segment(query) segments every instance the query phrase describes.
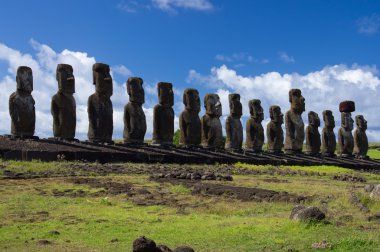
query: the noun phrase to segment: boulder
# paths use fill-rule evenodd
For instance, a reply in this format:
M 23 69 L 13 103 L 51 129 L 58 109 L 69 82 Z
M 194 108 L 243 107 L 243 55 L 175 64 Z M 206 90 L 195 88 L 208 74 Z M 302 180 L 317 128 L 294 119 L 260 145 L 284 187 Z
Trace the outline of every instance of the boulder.
M 290 217 L 290 219 L 295 220 L 306 221 L 320 221 L 324 219 L 325 219 L 325 214 L 317 207 L 312 207 L 314 206 L 308 207 L 306 207 L 302 205 L 296 205 L 292 210 Z
M 179 246 L 181 247 L 177 247 L 174 251 L 175 252 L 195 252 L 191 247 L 185 246 Z
M 133 241 L 133 252 L 157 252 L 157 250 L 156 243 L 152 240 L 143 236 L 142 236 Z
M 374 185 L 374 189 L 373 187 L 371 194 L 370 192 L 370 198 L 373 200 L 380 200 L 380 184 Z

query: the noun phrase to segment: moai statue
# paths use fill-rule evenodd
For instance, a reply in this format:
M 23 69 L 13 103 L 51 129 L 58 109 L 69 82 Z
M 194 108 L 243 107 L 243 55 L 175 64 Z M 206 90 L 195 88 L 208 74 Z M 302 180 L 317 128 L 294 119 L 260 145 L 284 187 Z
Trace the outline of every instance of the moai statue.
M 306 128 L 306 148 L 305 153 L 309 155 L 319 155 L 321 146 L 321 141 L 320 134 L 318 130 L 318 128 L 320 125 L 320 120 L 318 114 L 312 111 L 311 110 L 308 114 L 308 120 L 309 124 Z
M 76 124 L 76 104 L 75 99 L 73 95 L 75 92 L 75 79 L 73 73 L 73 69 L 71 65 L 65 64 L 58 64 L 56 71 L 56 79 L 58 82 L 58 91 L 53 97 L 51 103 L 51 111 L 53 118 L 53 133 L 55 138 L 69 140 L 73 140 L 75 136 Z
M 355 111 L 355 103 L 352 101 L 344 101 L 339 104 L 339 109 L 341 113 L 341 126 L 338 131 L 338 136 L 339 154 L 343 157 L 348 157 L 352 156 L 354 145 L 354 141 L 352 133 L 353 127 L 353 122 L 354 122 L 351 116 L 351 112 Z
M 161 145 L 173 145 L 174 127 L 174 111 L 172 107 L 174 103 L 174 97 L 171 83 L 161 82 L 157 84 L 159 103 L 154 107 L 153 116 L 153 139 L 151 143 Z
M 201 118 L 202 132 L 202 145 L 207 148 L 216 148 L 220 149 L 224 148 L 224 141 L 223 137 L 222 126 L 219 118 L 222 114 L 222 108 L 218 94 L 206 94 L 204 97 L 204 106 L 206 110 L 205 115 Z
M 129 100 L 128 104 L 124 108 L 124 128 L 123 137 L 125 143 L 140 144 L 144 143 L 144 138 L 146 131 L 147 127 L 146 122 L 146 118 L 142 106 L 145 101 L 145 95 L 143 87 L 143 79 L 136 77 L 129 77 L 126 84 L 127 88 L 127 92 L 129 96 Z
M 354 148 L 353 152 L 356 158 L 362 159 L 366 159 L 368 158 L 367 154 L 368 150 L 368 139 L 366 134 L 367 126 L 367 122 L 364 118 L 363 115 L 357 115 L 355 118 L 356 123 L 357 127 L 354 132 Z
M 243 128 L 240 119 L 242 115 L 242 105 L 240 101 L 240 95 L 238 94 L 229 94 L 229 99 L 230 115 L 227 117 L 226 122 L 226 136 L 225 149 L 230 150 L 241 150 L 242 148 L 243 136 Z
M 269 110 L 270 116 L 271 121 L 268 123 L 267 128 L 267 137 L 268 141 L 267 146 L 267 151 L 270 153 L 282 153 L 283 141 L 284 139 L 282 125 L 284 121 L 282 111 L 281 113 L 281 108 L 278 106 L 271 106 Z
M 301 115 L 305 110 L 305 99 L 302 95 L 300 89 L 291 89 L 289 92 L 289 101 L 291 104 L 290 110 L 286 112 L 285 119 L 286 132 L 285 145 L 285 154 L 294 154 L 302 152 L 303 143 L 305 138 L 304 127 L 304 123 Z
M 20 66 L 17 70 L 16 83 L 17 81 L 17 91 L 11 94 L 9 98 L 9 111 L 11 118 L 11 134 L 15 136 L 22 137 L 33 137 L 35 130 L 35 102 L 31 94 L 33 90 L 33 78 L 32 69 L 26 66 Z
M 180 115 L 179 119 L 180 133 L 181 131 L 180 140 L 180 144 L 187 146 L 198 146 L 201 142 L 201 122 L 198 114 L 200 111 L 200 100 L 198 91 L 195 89 L 189 88 L 184 90 L 183 97 L 183 103 L 185 106 L 185 108 Z
M 335 122 L 334 117 L 331 110 L 324 110 L 323 113 L 324 127 L 322 131 L 322 155 L 324 156 L 333 157 L 335 156 L 336 144 L 336 137 L 334 131 L 335 126 Z
M 262 147 L 264 143 L 264 130 L 262 124 L 261 124 L 264 118 L 263 108 L 262 108 L 260 100 L 254 99 L 255 100 L 250 100 L 248 104 L 250 112 L 251 117 L 247 120 L 246 125 L 246 149 L 251 150 L 255 152 L 262 152 Z
M 112 103 L 110 98 L 113 93 L 113 83 L 112 78 L 110 74 L 110 69 L 108 65 L 101 63 L 97 63 L 93 65 L 93 84 L 95 84 L 96 89 L 95 93 L 90 96 L 88 100 L 88 105 L 89 127 L 88 136 L 89 140 L 93 142 L 108 143 L 112 143 L 113 123 L 113 108 Z

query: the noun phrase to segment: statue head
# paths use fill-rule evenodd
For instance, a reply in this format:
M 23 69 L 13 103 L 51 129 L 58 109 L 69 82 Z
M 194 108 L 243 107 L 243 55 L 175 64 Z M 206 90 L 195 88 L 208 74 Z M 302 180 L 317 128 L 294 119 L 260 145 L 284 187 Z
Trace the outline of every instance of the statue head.
M 60 91 L 64 93 L 72 94 L 75 93 L 75 79 L 73 73 L 73 69 L 71 65 L 65 64 L 59 64 L 57 65 L 56 74 L 56 79 L 58 82 L 58 86 Z
M 363 131 L 367 130 L 367 121 L 364 119 L 363 115 L 357 115 L 355 118 L 356 124 L 359 129 Z
M 291 89 L 289 92 L 289 101 L 291 104 L 291 110 L 295 112 L 300 114 L 305 111 L 305 98 L 302 96 L 301 91 L 300 89 Z
M 334 117 L 331 110 L 325 110 L 321 113 L 323 114 L 323 118 L 325 126 L 325 127 L 333 129 L 335 126 L 335 122 Z
M 171 83 L 164 82 L 160 82 L 157 84 L 158 96 L 159 100 L 159 104 L 160 104 L 164 106 L 172 107 L 174 104 L 174 95 Z
M 351 116 L 351 113 L 349 112 L 342 112 L 341 115 L 341 124 L 342 128 L 347 129 L 345 130 L 350 130 L 350 132 L 353 128 L 353 124 L 354 122 Z
M 188 88 L 184 90 L 183 97 L 183 103 L 185 106 L 186 110 L 196 111 L 199 112 L 200 110 L 200 102 L 199 93 L 196 89 Z
M 315 127 L 319 127 L 320 125 L 320 121 L 319 117 L 317 113 L 313 111 L 310 111 L 308 114 L 308 118 L 309 124 Z
M 271 121 L 275 122 L 277 124 L 283 124 L 283 115 L 281 111 L 281 108 L 279 106 L 273 105 L 275 106 L 271 106 L 269 110 L 269 114 L 270 114 Z
M 240 118 L 242 115 L 242 105 L 240 101 L 240 95 L 238 94 L 229 94 L 229 99 L 230 115 L 233 117 Z
M 222 107 L 221 105 L 219 96 L 216 94 L 206 94 L 204 97 L 204 106 L 206 110 L 206 114 L 210 115 L 211 116 L 215 116 L 220 117 L 222 114 Z
M 127 88 L 127 92 L 129 96 L 129 101 L 140 105 L 144 104 L 145 100 L 145 94 L 142 84 L 143 86 L 143 79 L 138 77 L 129 77 L 126 84 Z
M 17 70 L 16 80 L 17 84 L 17 90 L 20 91 L 31 94 L 30 93 L 33 91 L 33 77 L 32 70 L 30 67 L 24 66 L 19 66 Z
M 109 65 L 101 63 L 95 63 L 92 68 L 93 72 L 93 82 L 96 86 L 96 92 L 102 95 L 104 95 L 108 97 L 111 97 L 113 93 L 113 83 L 112 78 L 110 74 L 110 69 Z
M 250 100 L 248 103 L 249 108 L 251 117 L 255 119 L 260 122 L 262 122 L 264 118 L 264 114 L 263 109 L 261 105 L 261 101 L 257 99 L 252 99 L 254 100 Z

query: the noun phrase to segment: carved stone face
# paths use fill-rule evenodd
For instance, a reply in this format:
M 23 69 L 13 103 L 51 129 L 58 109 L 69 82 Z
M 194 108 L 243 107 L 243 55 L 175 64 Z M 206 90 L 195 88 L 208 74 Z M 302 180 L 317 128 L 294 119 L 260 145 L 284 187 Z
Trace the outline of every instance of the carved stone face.
M 367 122 L 362 115 L 357 115 L 355 119 L 356 120 L 356 124 L 358 128 L 364 131 L 367 130 Z
M 281 108 L 278 106 L 271 106 L 270 109 L 270 116 L 271 120 L 277 124 L 283 124 L 284 120 L 284 116 L 281 111 Z
M 187 110 L 195 111 L 199 112 L 200 110 L 200 100 L 198 91 L 195 89 L 186 89 L 184 92 L 183 98 L 183 102 Z
M 229 94 L 229 100 L 230 112 L 231 116 L 239 118 L 242 116 L 242 105 L 240 101 L 240 95 L 238 94 Z
M 341 115 L 341 126 L 347 130 L 352 130 L 353 128 L 353 124 L 354 122 L 351 116 L 351 113 L 349 112 L 342 112 Z
M 33 76 L 31 68 L 24 66 L 20 66 L 17 71 L 16 81 L 17 83 L 17 89 L 24 92 L 29 93 L 31 93 L 33 90 Z
M 58 82 L 59 90 L 63 92 L 64 93 L 71 94 L 75 93 L 75 79 L 73 74 L 73 70 L 72 66 L 65 64 L 59 64 L 57 67 L 56 74 L 56 78 Z
M 211 116 L 215 116 L 220 117 L 222 114 L 222 107 L 221 105 L 219 96 L 216 94 L 206 94 L 204 98 L 204 105 L 206 110 L 206 114 L 207 114 Z
M 168 106 L 170 107 L 174 105 L 174 94 L 172 89 L 172 85 L 171 83 L 161 82 L 157 84 L 158 92 L 159 104 L 163 105 L 164 106 Z
M 291 104 L 291 110 L 295 111 L 296 112 L 301 113 L 305 111 L 305 98 L 302 96 L 301 91 L 302 90 L 296 89 L 291 89 L 289 92 L 289 100 Z
M 320 125 L 320 120 L 318 114 L 312 111 L 310 111 L 308 115 L 308 118 L 309 124 L 314 126 L 315 127 L 319 127 Z
M 110 74 L 110 69 L 108 65 L 100 63 L 97 63 L 93 65 L 93 77 L 94 83 L 96 86 L 96 92 L 102 95 L 109 97 L 111 97 L 113 93 L 113 83 L 112 78 Z
M 335 121 L 334 117 L 332 113 L 333 112 L 329 110 L 325 110 L 324 112 L 323 110 L 323 117 L 324 123 L 327 128 L 334 128 L 335 126 Z
M 261 105 L 261 101 L 259 100 L 250 100 L 248 106 L 249 104 L 250 113 L 252 118 L 256 119 L 256 121 L 261 122 L 262 122 L 264 118 L 264 114 L 263 109 Z
M 143 86 L 143 81 L 141 78 L 135 77 L 130 77 L 127 81 L 127 90 L 129 97 L 130 102 L 133 102 L 141 105 L 145 103 L 145 94 L 142 84 Z

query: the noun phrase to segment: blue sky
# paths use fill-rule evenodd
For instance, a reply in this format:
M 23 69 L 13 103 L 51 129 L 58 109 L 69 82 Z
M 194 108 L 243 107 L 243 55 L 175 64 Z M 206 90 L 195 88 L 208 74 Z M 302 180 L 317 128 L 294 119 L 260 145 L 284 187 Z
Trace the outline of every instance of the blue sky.
M 159 81 L 171 81 L 176 88 L 176 115 L 180 113 L 182 107 L 181 92 L 186 87 L 198 88 L 202 96 L 207 92 L 216 92 L 222 97 L 224 114 L 228 114 L 227 94 L 233 92 L 241 92 L 244 108 L 249 99 L 258 98 L 263 100 L 265 113 L 271 104 L 280 104 L 284 112 L 288 109 L 287 90 L 293 87 L 302 87 L 305 94 L 307 111 L 314 110 L 320 114 L 325 109 L 332 109 L 339 126 L 338 103 L 344 99 L 354 99 L 357 103 L 357 112 L 365 115 L 368 119 L 370 140 L 380 141 L 380 116 L 375 115 L 380 104 L 376 99 L 380 91 L 380 83 L 378 69 L 380 54 L 380 1 L 322 1 L 310 0 L 306 1 L 180 0 L 134 0 L 30 1 L 13 0 L 2 2 L 0 46 L 0 84 L 3 90 L 0 105 L 0 119 L 6 122 L 0 129 L 0 133 L 9 133 L 9 118 L 6 100 L 14 86 L 14 74 L 17 64 L 28 63 L 36 65 L 36 91 L 39 95 L 40 105 L 37 109 L 42 123 L 37 123 L 37 133 L 44 136 L 51 135 L 49 100 L 56 86 L 54 82 L 54 71 L 57 60 L 75 62 L 74 73 L 77 78 L 77 96 L 85 119 L 85 97 L 91 94 L 91 87 L 84 83 L 91 80 L 90 72 L 84 68 L 90 68 L 93 61 L 108 63 L 113 70 L 115 85 L 120 85 L 119 94 L 114 95 L 115 120 L 120 120 L 122 107 L 128 100 L 124 90 L 124 82 L 130 75 L 143 77 L 146 86 L 147 100 L 145 108 L 149 118 L 153 106 L 157 102 L 154 85 Z M 78 137 L 85 137 L 87 121 L 79 121 Z M 120 138 L 122 124 L 116 123 L 114 138 Z M 79 78 L 83 80 L 83 91 L 79 85 Z M 67 60 L 67 54 L 74 58 Z M 248 112 L 245 108 L 245 120 Z

